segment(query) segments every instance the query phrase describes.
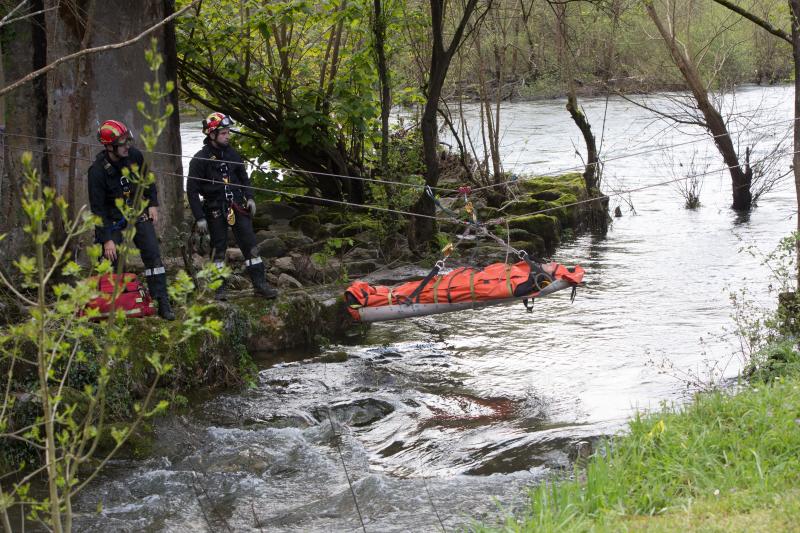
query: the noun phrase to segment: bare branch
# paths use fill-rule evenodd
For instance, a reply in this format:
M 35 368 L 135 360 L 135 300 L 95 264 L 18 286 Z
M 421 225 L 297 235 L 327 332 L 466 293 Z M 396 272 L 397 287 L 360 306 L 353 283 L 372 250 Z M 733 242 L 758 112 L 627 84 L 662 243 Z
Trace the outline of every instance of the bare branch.
M 8 14 L 0 23 L 0 27 L 7 25 L 41 14 L 57 9 L 57 6 L 55 6 L 50 8 L 44 9 L 21 16 L 13 19 L 7 20 Z
M 60 58 L 45 66 L 35 71 L 28 74 L 22 78 L 0 90 L 0 97 L 14 90 L 22 85 L 54 69 L 59 65 L 90 54 L 124 48 L 133 44 L 170 22 L 197 4 L 201 0 L 194 0 L 193 2 L 147 29 L 132 39 L 118 43 L 89 48 L 80 51 Z
M 778 37 L 791 45 L 792 44 L 792 40 L 791 36 L 782 30 L 774 27 L 771 23 L 744 9 L 728 0 L 711 0 L 714 2 L 725 7 L 730 10 L 738 14 L 744 18 L 756 24 L 773 35 Z
M 3 274 L 0 270 L 0 280 L 8 289 L 14 293 L 16 297 L 23 301 L 26 305 L 35 307 L 36 303 L 26 297 L 19 292 L 7 278 Z
M 0 20 L 0 27 L 7 23 L 10 18 L 27 3 L 28 0 L 23 0 L 6 15 Z

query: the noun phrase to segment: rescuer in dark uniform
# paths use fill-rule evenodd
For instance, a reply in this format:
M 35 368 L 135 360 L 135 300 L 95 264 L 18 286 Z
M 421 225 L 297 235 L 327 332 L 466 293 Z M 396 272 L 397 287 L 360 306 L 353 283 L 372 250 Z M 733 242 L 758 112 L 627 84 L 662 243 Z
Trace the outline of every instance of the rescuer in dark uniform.
M 95 241 L 103 245 L 103 256 L 116 265 L 117 259 L 117 247 L 123 240 L 122 230 L 127 227 L 128 222 L 115 204 L 116 199 L 122 198 L 129 206 L 135 197 L 137 185 L 123 175 L 122 169 L 136 167 L 138 172 L 143 174 L 144 160 L 142 153 L 131 145 L 132 137 L 127 127 L 119 121 L 107 120 L 98 129 L 97 138 L 104 146 L 104 150 L 98 154 L 88 171 L 89 198 L 91 211 L 102 219 L 102 225 L 96 226 Z M 145 267 L 145 275 L 149 291 L 158 304 L 158 315 L 165 319 L 174 320 L 175 316 L 171 308 L 167 291 L 167 280 L 154 227 L 158 214 L 157 210 L 158 202 L 156 185 L 152 183 L 142 195 L 148 202 L 148 206 L 135 222 L 134 243 L 139 250 Z
M 234 122 L 227 116 L 216 111 L 203 120 L 203 132 L 206 136 L 203 147 L 190 161 L 187 185 L 187 196 L 193 214 L 196 220 L 196 227 L 199 233 L 210 232 L 212 259 L 218 267 L 223 267 L 227 247 L 228 225 L 232 228 L 235 239 L 245 259 L 246 270 L 251 280 L 255 293 L 267 298 L 275 298 L 279 292 L 267 284 L 265 266 L 259 254 L 251 220 L 257 210 L 248 176 L 241 157 L 229 144 L 230 129 Z M 223 285 L 217 292 L 217 298 L 222 300 L 226 298 Z

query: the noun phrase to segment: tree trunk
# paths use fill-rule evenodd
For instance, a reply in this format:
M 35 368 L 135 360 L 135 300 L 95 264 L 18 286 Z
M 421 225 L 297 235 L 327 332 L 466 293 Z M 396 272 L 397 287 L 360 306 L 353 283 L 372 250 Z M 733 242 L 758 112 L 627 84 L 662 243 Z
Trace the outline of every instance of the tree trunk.
M 389 120 L 392 102 L 390 80 L 385 50 L 385 42 L 387 22 L 387 16 L 383 9 L 382 0 L 374 0 L 374 26 L 373 26 L 379 83 L 380 87 L 381 123 L 380 166 L 379 170 L 381 178 L 386 179 L 388 168 L 389 142 Z M 387 184 L 386 189 L 388 205 L 391 209 L 394 204 L 391 187 Z
M 598 176 L 599 176 L 598 168 L 599 161 L 595 138 L 591 129 L 591 125 L 579 108 L 578 104 L 572 65 L 572 59 L 569 52 L 568 31 L 566 20 L 566 4 L 552 5 L 557 21 L 556 25 L 559 39 L 559 49 L 564 80 L 567 86 L 568 97 L 566 107 L 571 117 L 581 132 L 587 148 L 587 158 L 583 175 L 585 186 L 588 194 L 592 195 L 599 194 Z
M 2 243 L 4 252 L 0 257 L 0 262 L 8 263 L 19 254 L 26 240 L 22 230 L 23 214 L 20 201 L 22 194 L 22 166 L 20 160 L 23 151 L 32 151 L 34 167 L 41 172 L 47 164 L 46 146 L 43 138 L 46 134 L 44 127 L 47 119 L 46 88 L 47 74 L 3 96 L 6 105 L 5 124 L 5 136 L 3 146 L 4 172 L 0 179 L 0 233 L 6 233 L 7 237 Z M 16 80 L 46 65 L 47 48 L 44 15 L 40 14 L 31 18 L 2 28 L 4 73 L 7 79 Z M 38 11 L 44 8 L 42 0 L 33 0 L 30 5 L 30 11 Z
M 136 138 L 146 122 L 135 106 L 137 102 L 147 100 L 143 87 L 144 81 L 152 81 L 153 75 L 143 53 L 150 46 L 147 39 L 125 48 L 98 53 L 82 58 L 77 69 L 75 65 L 61 64 L 46 75 L 47 92 L 44 101 L 47 111 L 45 123 L 48 153 L 52 155 L 43 167 L 59 194 L 70 197 L 74 210 L 88 203 L 87 169 L 102 146 L 96 141 L 96 131 L 99 124 L 108 119 L 120 120 L 132 129 Z M 121 35 L 100 30 L 111 27 L 125 28 L 123 36 L 132 36 L 160 21 L 174 12 L 174 0 L 147 0 L 136 4 L 120 1 L 98 3 L 90 23 L 77 17 L 72 10 L 61 8 L 50 11 L 45 16 L 47 62 L 50 62 L 88 46 L 92 47 L 118 41 Z M 174 237 L 183 218 L 183 184 L 177 96 L 174 92 L 162 106 L 172 102 L 175 110 L 154 150 L 167 155 L 144 154 L 156 177 L 160 201 L 158 231 L 167 252 L 171 252 L 168 245 L 179 242 Z M 170 24 L 154 33 L 165 61 L 157 75 L 163 87 L 167 79 L 175 80 L 175 49 L 174 26 Z M 88 6 L 84 1 L 82 10 Z
M 794 71 L 794 84 L 795 88 L 794 99 L 794 126 L 793 161 L 793 169 L 798 209 L 800 209 L 800 0 L 788 0 L 791 16 L 791 36 L 793 53 Z M 800 289 L 800 239 L 796 239 L 797 255 L 797 285 L 799 291 Z M 797 227 L 798 232 L 800 232 L 800 216 L 798 214 Z
M 737 154 L 723 118 L 719 112 L 710 101 L 707 91 L 693 62 L 683 47 L 678 42 L 673 32 L 664 25 L 651 2 L 647 2 L 646 7 L 648 14 L 653 21 L 662 37 L 676 65 L 679 69 L 691 91 L 696 101 L 698 108 L 705 118 L 705 126 L 712 135 L 715 143 L 731 175 L 733 203 L 732 209 L 742 211 L 749 210 L 752 206 L 752 197 L 750 189 L 752 177 L 752 169 L 746 164 L 744 169 L 740 166 Z
M 421 131 L 423 139 L 423 150 L 426 169 L 426 184 L 431 187 L 437 187 L 439 176 L 438 133 L 437 114 L 442 89 L 453 56 L 461 43 L 466 26 L 477 6 L 477 0 L 468 0 L 464 6 L 461 18 L 448 47 L 444 47 L 444 24 L 445 0 L 430 0 L 432 27 L 432 45 L 430 66 L 427 82 L 427 98 L 421 121 Z M 412 249 L 422 252 L 433 239 L 436 228 L 434 219 L 435 213 L 435 203 L 424 193 L 411 210 L 422 216 L 414 217 L 409 235 L 409 241 Z M 485 10 L 491 7 L 492 0 L 487 0 Z

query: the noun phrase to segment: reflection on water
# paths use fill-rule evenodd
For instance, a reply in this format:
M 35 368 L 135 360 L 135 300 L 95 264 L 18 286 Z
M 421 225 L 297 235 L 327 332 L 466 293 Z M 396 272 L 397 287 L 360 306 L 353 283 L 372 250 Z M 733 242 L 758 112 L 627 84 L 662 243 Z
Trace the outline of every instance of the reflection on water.
M 768 251 L 795 227 L 795 203 L 791 183 L 782 184 L 747 218 L 730 212 L 730 177 L 720 172 L 706 176 L 699 210 L 686 211 L 678 194 L 666 186 L 611 200 L 625 211 L 604 238 L 587 234 L 562 245 L 554 259 L 587 268 L 587 286 L 572 305 L 567 294 L 538 302 L 532 315 L 515 305 L 375 325 L 360 345 L 334 347 L 349 352 L 345 363 L 291 362 L 262 370 L 256 389 L 203 401 L 187 416 L 170 416 L 160 422 L 154 456 L 145 462 L 119 462 L 82 498 L 81 530 L 161 531 L 233 530 L 324 531 L 361 529 L 360 512 L 368 531 L 434 530 L 468 525 L 472 519 L 497 519 L 505 511 L 524 503 L 523 487 L 568 464 L 588 440 L 619 431 L 634 409 L 647 409 L 684 398 L 684 385 L 652 364 L 666 357 L 681 371 L 702 372 L 706 360 L 724 360 L 729 377 L 740 369 L 734 341 L 720 334 L 731 325 L 728 292 L 747 286 L 763 304 L 770 304 L 768 271 L 753 257 L 738 250 L 747 243 Z M 580 145 L 561 102 L 511 104 L 506 111 L 504 145 L 507 170 L 547 172 L 575 165 L 572 144 Z M 687 140 L 699 141 L 679 147 L 675 158 L 690 157 L 697 146 L 707 150 L 709 170 L 721 167 L 709 140 L 664 128 L 641 110 L 622 101 L 610 99 L 604 138 L 607 154 L 619 154 Z M 668 179 L 673 175 L 662 154 L 646 153 L 606 164 L 605 185 L 622 190 Z M 757 105 L 791 116 L 789 88 L 745 89 L 737 97 L 738 106 Z M 597 125 L 605 110 L 606 99 L 585 101 L 588 115 Z M 96 515 L 97 500 L 103 503 L 103 512 Z

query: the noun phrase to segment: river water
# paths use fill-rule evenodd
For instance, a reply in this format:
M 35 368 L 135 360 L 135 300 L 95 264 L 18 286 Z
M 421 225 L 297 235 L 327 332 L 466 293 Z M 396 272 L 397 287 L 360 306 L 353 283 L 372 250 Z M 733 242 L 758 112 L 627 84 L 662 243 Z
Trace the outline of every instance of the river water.
M 733 326 L 729 293 L 746 286 L 759 304 L 771 305 L 769 269 L 739 248 L 752 245 L 767 253 L 796 226 L 796 206 L 791 178 L 784 179 L 748 217 L 731 212 L 730 179 L 710 140 L 688 129 L 671 130 L 650 113 L 621 99 L 584 99 L 583 103 L 607 158 L 603 189 L 610 194 L 671 179 L 693 163 L 705 175 L 699 210 L 684 210 L 681 196 L 670 186 L 655 187 L 610 199 L 623 210 L 604 238 L 586 234 L 560 246 L 554 259 L 586 268 L 586 287 L 572 304 L 565 293 L 538 302 L 530 315 L 519 304 L 375 325 L 358 344 L 330 347 L 348 352 L 346 363 L 326 363 L 308 356 L 288 357 L 289 362 L 262 369 L 256 388 L 197 401 L 189 413 L 159 419 L 154 454 L 144 461 L 117 461 L 81 499 L 80 530 L 98 531 L 356 531 L 408 531 L 430 531 L 460 529 L 479 519 L 493 524 L 525 503 L 525 488 L 569 463 L 586 441 L 623 431 L 632 412 L 686 400 L 685 373 L 702 375 L 716 361 L 717 377 L 735 377 L 740 367 L 738 340 L 722 333 Z M 502 117 L 504 169 L 516 172 L 556 173 L 580 164 L 573 148 L 582 144 L 560 100 L 505 105 Z M 791 88 L 744 88 L 725 103 L 740 115 L 731 128 L 759 141 L 753 157 L 766 153 L 791 128 Z M 194 154 L 199 137 L 187 125 L 185 154 Z M 665 106 L 669 95 L 659 95 L 649 102 Z M 746 125 L 743 118 L 754 109 L 758 119 Z M 790 155 L 785 155 L 778 169 L 788 171 Z M 659 370 L 665 360 L 674 368 L 665 374 Z

